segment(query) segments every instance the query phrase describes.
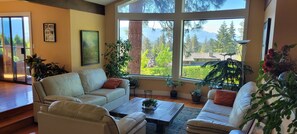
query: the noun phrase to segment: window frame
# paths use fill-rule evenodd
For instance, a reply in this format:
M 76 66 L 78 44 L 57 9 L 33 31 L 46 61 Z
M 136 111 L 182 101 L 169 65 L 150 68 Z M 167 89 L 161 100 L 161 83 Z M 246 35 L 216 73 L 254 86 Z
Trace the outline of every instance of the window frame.
M 183 37 L 184 33 L 183 24 L 184 20 L 206 20 L 225 19 L 244 18 L 245 21 L 244 26 L 243 39 L 247 39 L 247 31 L 249 11 L 250 0 L 246 0 L 246 9 L 240 9 L 224 10 L 218 11 L 196 12 L 183 12 L 183 8 L 184 0 L 175 0 L 175 13 L 118 13 L 118 6 L 129 1 L 130 0 L 125 0 L 115 4 L 115 20 L 116 20 L 115 24 L 117 30 L 115 31 L 116 35 L 116 39 L 119 39 L 119 32 L 120 28 L 119 24 L 120 20 L 146 21 L 154 21 L 152 20 L 161 21 L 174 21 L 173 36 L 173 43 L 172 76 L 173 79 L 180 79 L 186 81 L 195 81 L 198 79 L 186 78 L 182 77 L 182 61 L 183 59 L 182 54 Z M 138 77 L 153 78 L 166 78 L 161 76 L 148 76 L 138 75 Z

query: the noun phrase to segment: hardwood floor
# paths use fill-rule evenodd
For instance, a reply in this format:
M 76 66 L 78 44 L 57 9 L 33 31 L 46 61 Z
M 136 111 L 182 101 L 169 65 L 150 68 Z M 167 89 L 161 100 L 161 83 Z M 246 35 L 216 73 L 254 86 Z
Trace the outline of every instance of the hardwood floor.
M 31 85 L 25 85 L 12 83 L 4 82 L 0 82 L 0 112 L 3 111 L 23 106 L 24 105 L 30 104 L 33 102 L 32 89 Z M 184 103 L 185 107 L 200 108 L 201 108 L 205 105 L 203 104 L 195 104 L 190 100 L 181 98 L 175 99 L 171 99 L 170 97 L 166 96 L 152 96 L 152 98 L 165 101 L 169 101 L 173 102 Z M 14 134 L 38 134 L 38 124 L 34 124 L 29 126 L 22 129 L 16 131 Z M 143 97 L 145 96 L 139 95 L 136 97 Z M 130 99 L 134 98 L 135 97 L 130 97 Z M 30 114 L 33 114 L 33 110 L 31 111 L 32 113 Z
M 32 86 L 30 85 L 19 84 L 6 82 L 0 82 L 0 113 L 5 111 L 9 110 L 26 105 L 31 104 L 32 104 L 33 100 Z

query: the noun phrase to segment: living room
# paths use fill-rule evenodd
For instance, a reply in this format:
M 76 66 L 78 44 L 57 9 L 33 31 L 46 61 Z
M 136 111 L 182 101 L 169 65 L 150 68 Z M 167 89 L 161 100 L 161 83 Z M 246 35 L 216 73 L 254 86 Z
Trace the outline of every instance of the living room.
M 104 44 L 116 42 L 121 32 L 117 26 L 120 24 L 120 20 L 137 20 L 141 21 L 151 17 L 155 20 L 174 20 L 175 25 L 182 27 L 183 16 L 179 13 L 173 14 L 157 15 L 151 14 L 147 15 L 135 14 L 130 14 L 117 13 L 118 6 L 126 1 L 116 1 L 99 7 L 105 11 L 94 13 L 65 7 L 63 8 L 52 6 L 47 3 L 56 3 L 53 1 L 41 4 L 35 1 L 19 1 L 9 0 L 1 2 L 0 7 L 0 16 L 12 16 L 23 15 L 29 17 L 31 29 L 31 52 L 37 54 L 48 62 L 55 62 L 62 66 L 65 65 L 65 69 L 70 72 L 74 72 L 85 69 L 103 68 L 106 63 L 104 57 L 100 55 L 100 63 L 84 66 L 81 65 L 81 49 L 80 30 L 88 30 L 99 31 L 99 54 L 104 54 L 106 49 Z M 297 19 L 294 14 L 296 2 L 293 0 L 286 1 L 276 0 L 246 0 L 246 8 L 239 11 L 222 12 L 218 15 L 215 13 L 196 14 L 185 17 L 187 21 L 190 17 L 194 20 L 209 19 L 244 18 L 245 21 L 244 26 L 243 39 L 250 40 L 246 47 L 245 64 L 250 65 L 255 73 L 247 76 L 246 81 L 257 81 L 259 63 L 262 58 L 263 30 L 264 23 L 271 17 L 271 21 L 268 48 L 272 48 L 273 42 L 277 43 L 280 47 L 286 44 L 291 44 L 297 42 L 295 37 L 297 28 L 296 23 Z M 173 36 L 173 51 L 171 76 L 176 79 L 183 81 L 185 85 L 177 88 L 180 98 L 188 99 L 192 98 L 189 92 L 195 88 L 195 79 L 189 79 L 182 74 L 183 70 L 181 66 L 183 58 L 180 54 L 182 48 L 179 42 L 183 42 L 182 36 L 183 30 L 175 30 Z M 145 90 L 152 90 L 152 95 L 168 96 L 170 89 L 165 82 L 167 75 L 161 76 L 153 76 L 141 75 L 139 72 L 139 86 L 135 94 L 143 94 Z M 43 35 L 43 23 L 55 23 L 56 27 L 56 42 L 45 42 Z M 202 100 L 206 101 L 207 95 L 209 89 L 205 86 L 202 91 Z M 291 51 L 291 57 L 296 57 L 296 47 Z M 180 16 L 175 19 L 169 17 L 173 16 Z M 183 3 L 176 0 L 177 5 Z M 182 9 L 179 5 L 177 9 Z

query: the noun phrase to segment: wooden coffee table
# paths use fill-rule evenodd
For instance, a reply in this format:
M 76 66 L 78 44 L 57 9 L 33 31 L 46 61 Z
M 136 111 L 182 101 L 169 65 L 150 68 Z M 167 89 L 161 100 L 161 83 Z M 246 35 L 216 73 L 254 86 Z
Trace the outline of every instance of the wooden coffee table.
M 177 103 L 173 102 L 163 101 L 158 100 L 158 104 L 156 109 L 154 110 L 146 110 L 142 109 L 142 101 L 146 99 L 145 98 L 141 98 L 135 97 L 135 98 L 126 103 L 111 111 L 110 110 L 110 114 L 114 116 L 123 117 L 129 114 L 136 112 L 141 112 L 145 113 L 146 117 L 146 120 L 149 122 L 156 123 L 157 127 L 157 132 L 164 132 L 164 126 L 168 126 L 174 119 L 182 109 L 183 109 L 184 105 L 183 103 Z

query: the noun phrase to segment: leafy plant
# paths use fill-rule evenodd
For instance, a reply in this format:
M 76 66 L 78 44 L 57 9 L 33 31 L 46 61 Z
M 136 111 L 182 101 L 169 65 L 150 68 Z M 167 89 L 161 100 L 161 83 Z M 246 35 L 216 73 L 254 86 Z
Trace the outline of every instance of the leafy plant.
M 128 74 L 128 72 L 124 70 L 127 66 L 129 61 L 133 60 L 132 59 L 129 55 L 129 51 L 131 50 L 131 44 L 129 40 L 121 41 L 123 40 L 119 40 L 115 43 L 106 43 L 107 50 L 103 55 L 106 62 L 107 60 L 107 64 L 104 65 L 106 72 L 107 76 L 110 77 L 122 77 Z
M 244 69 L 242 67 L 242 62 L 229 58 L 227 60 L 217 61 L 210 61 L 205 63 L 202 67 L 206 67 L 209 66 L 213 68 L 207 75 L 204 79 L 205 82 L 211 86 L 218 87 L 216 88 L 221 88 L 233 90 L 239 90 L 243 83 L 241 83 L 242 75 L 242 70 L 244 70 L 244 73 L 247 74 L 251 73 L 253 72 L 251 67 L 247 65 L 244 65 Z
M 158 103 L 157 104 L 157 100 L 150 98 L 151 99 L 147 99 L 142 102 L 142 106 L 149 107 L 151 106 L 156 107 Z
M 281 133 L 281 126 L 284 119 L 291 119 L 291 113 L 295 112 L 296 115 L 297 103 L 297 78 L 295 70 L 296 66 L 295 62 L 291 60 L 288 53 L 290 49 L 296 46 L 295 44 L 291 45 L 284 45 L 281 51 L 277 51 L 277 46 L 275 43 L 274 48 L 270 49 L 268 53 L 265 57 L 264 61 L 260 62 L 260 71 L 257 81 L 258 90 L 252 96 L 251 108 L 244 117 L 245 121 L 242 126 L 246 123 L 251 120 L 256 120 L 258 126 L 262 121 L 265 125 L 263 129 L 265 134 L 270 134 L 274 128 L 279 134 Z M 291 123 L 288 125 L 287 132 L 290 133 L 297 133 L 297 118 L 289 121 Z
M 168 76 L 166 79 L 166 84 L 168 87 L 172 87 L 174 89 L 179 86 L 182 86 L 183 84 L 183 82 L 178 80 L 174 80 Z
M 64 69 L 64 65 L 63 67 L 59 67 L 57 63 L 53 63 L 53 62 L 45 64 L 46 63 L 42 63 L 46 60 L 38 56 L 36 55 L 38 54 L 34 54 L 31 56 L 27 56 L 26 60 L 25 58 L 25 62 L 30 68 L 30 72 L 34 78 L 38 81 L 39 81 L 44 78 L 50 76 L 58 75 L 59 74 L 67 73 L 69 72 Z M 33 70 L 35 71 L 32 71 Z
M 244 125 L 247 121 L 255 119 L 258 123 L 263 122 L 265 125 L 263 129 L 265 134 L 270 134 L 274 128 L 279 134 L 281 133 L 281 124 L 283 121 L 283 119 L 290 119 L 291 113 L 296 111 L 297 105 L 297 81 L 295 72 L 290 71 L 285 75 L 283 79 L 277 79 L 272 75 L 265 74 L 260 77 L 266 80 L 266 83 L 258 82 L 258 86 L 259 88 L 256 93 L 252 94 L 252 106 L 245 116 L 245 120 Z M 295 117 L 291 122 L 288 127 L 287 132 L 292 133 L 297 133 L 297 120 Z
M 196 87 L 197 88 L 190 92 L 191 94 L 192 95 L 197 96 L 201 96 L 201 90 L 202 86 L 206 85 L 205 84 L 205 81 L 203 80 L 198 81 L 197 83 L 195 83 Z

